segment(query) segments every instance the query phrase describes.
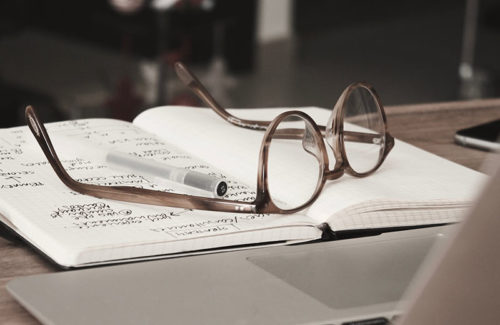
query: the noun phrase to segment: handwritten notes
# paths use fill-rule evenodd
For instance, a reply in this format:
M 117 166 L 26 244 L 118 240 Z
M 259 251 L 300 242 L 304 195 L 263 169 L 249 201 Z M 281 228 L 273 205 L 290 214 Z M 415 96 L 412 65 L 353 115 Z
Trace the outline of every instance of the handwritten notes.
M 236 230 L 241 230 L 237 224 L 250 220 L 257 220 L 267 218 L 262 214 L 257 215 L 245 215 L 225 217 L 218 218 L 207 220 L 195 221 L 188 223 L 180 224 L 171 226 L 151 228 L 152 231 L 159 232 L 163 232 L 175 238 L 185 237 L 193 234 L 216 233 L 231 229 Z
M 127 252 L 127 247 L 159 243 L 264 229 L 281 217 L 265 215 L 243 215 L 153 206 L 101 199 L 76 193 L 65 186 L 55 174 L 29 130 L 25 127 L 0 130 L 0 211 L 34 243 L 49 254 L 60 259 L 71 256 L 71 263 L 78 263 L 77 258 L 81 253 L 90 250 L 123 247 L 122 253 L 115 258 L 129 258 L 153 253 L 146 250 Z M 226 199 L 250 201 L 255 198 L 255 191 L 244 184 L 228 177 L 224 173 L 156 136 L 127 122 L 105 119 L 89 119 L 48 124 L 47 128 L 61 162 L 71 176 L 81 182 L 106 186 L 132 186 L 160 191 L 205 196 L 210 194 L 197 192 L 180 184 L 143 175 L 139 172 L 116 169 L 105 162 L 105 154 L 110 150 L 116 150 L 147 159 L 153 159 L 174 166 L 198 171 L 225 179 L 229 186 Z M 103 253 L 93 257 L 97 259 L 111 258 Z M 48 238 L 52 245 L 45 248 L 43 238 Z M 250 242 L 259 242 L 258 236 Z M 60 252 L 54 252 L 55 248 L 61 247 Z

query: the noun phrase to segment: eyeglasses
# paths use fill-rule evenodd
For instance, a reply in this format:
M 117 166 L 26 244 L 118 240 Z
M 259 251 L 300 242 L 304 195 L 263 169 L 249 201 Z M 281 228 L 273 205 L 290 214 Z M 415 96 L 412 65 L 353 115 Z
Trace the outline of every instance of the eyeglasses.
M 256 196 L 253 202 L 231 200 L 173 193 L 126 186 L 106 186 L 83 183 L 76 180 L 69 175 L 61 163 L 44 126 L 31 106 L 26 107 L 26 119 L 28 125 L 53 169 L 62 182 L 71 189 L 79 193 L 105 199 L 172 207 L 227 212 L 250 213 L 273 213 L 284 214 L 296 212 L 310 205 L 317 199 L 327 180 L 334 180 L 346 173 L 356 177 L 368 176 L 380 167 L 394 145 L 394 138 L 388 133 L 385 112 L 378 96 L 370 85 L 360 82 L 352 84 L 345 89 L 336 103 L 326 126 L 318 126 L 310 116 L 300 111 L 293 110 L 282 113 L 271 121 L 241 119 L 231 114 L 219 105 L 196 77 L 181 63 L 176 63 L 175 67 L 178 77 L 221 117 L 235 126 L 256 130 L 265 130 L 260 150 L 258 168 Z M 325 143 L 332 149 L 335 162 L 333 169 L 329 168 L 329 158 Z

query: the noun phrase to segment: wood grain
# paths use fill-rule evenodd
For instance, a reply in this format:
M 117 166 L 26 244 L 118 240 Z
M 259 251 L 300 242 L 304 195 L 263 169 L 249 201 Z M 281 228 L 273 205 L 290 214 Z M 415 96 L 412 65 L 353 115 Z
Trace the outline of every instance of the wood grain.
M 397 138 L 450 160 L 473 169 L 479 170 L 488 153 L 484 151 L 463 147 L 454 143 L 454 135 L 457 130 L 495 119 L 500 119 L 500 99 L 491 100 L 463 102 L 454 103 L 456 110 L 448 103 L 435 104 L 435 110 L 431 104 L 421 105 L 422 111 L 418 110 L 419 105 L 387 107 L 387 113 L 390 132 Z
M 500 99 L 488 99 L 463 102 L 434 103 L 418 105 L 395 106 L 386 108 L 390 132 L 397 138 L 450 160 L 476 170 L 480 169 L 483 161 L 488 156 L 486 152 L 455 145 L 453 137 L 456 130 L 491 120 L 500 118 Z M 16 277 L 57 271 L 58 270 L 21 242 L 10 242 L 0 237 L 0 324 L 37 324 L 36 320 L 17 303 L 7 292 L 5 286 L 8 281 Z

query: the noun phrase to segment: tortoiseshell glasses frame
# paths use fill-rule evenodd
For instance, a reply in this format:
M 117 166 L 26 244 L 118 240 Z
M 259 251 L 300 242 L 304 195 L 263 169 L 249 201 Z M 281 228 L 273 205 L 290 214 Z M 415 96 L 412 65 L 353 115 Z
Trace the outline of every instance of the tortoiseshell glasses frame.
M 175 68 L 180 79 L 220 116 L 228 122 L 236 126 L 250 129 L 265 130 L 264 136 L 260 148 L 257 180 L 256 197 L 253 202 L 249 202 L 165 192 L 127 186 L 106 186 L 83 183 L 76 180 L 69 175 L 63 166 L 53 146 L 46 129 L 31 106 L 26 107 L 26 117 L 27 123 L 54 171 L 63 183 L 74 191 L 99 198 L 146 204 L 181 208 L 240 213 L 286 214 L 296 212 L 305 208 L 313 203 L 319 195 L 327 180 L 334 180 L 346 173 L 360 178 L 369 175 L 378 169 L 394 146 L 394 138 L 388 133 L 385 112 L 378 96 L 373 88 L 365 83 L 354 83 L 347 87 L 341 95 L 332 111 L 331 118 L 326 126 L 318 126 L 310 116 L 302 112 L 294 110 L 284 112 L 271 121 L 262 121 L 241 119 L 234 116 L 220 106 L 192 73 L 182 63 L 176 63 Z M 274 203 L 269 192 L 268 177 L 268 168 L 269 150 L 272 138 L 304 140 L 305 136 L 310 137 L 317 146 L 317 150 L 309 153 L 314 155 L 318 162 L 320 171 L 319 179 L 313 194 L 309 199 L 299 206 L 291 209 L 282 209 Z M 346 100 L 352 91 L 359 87 L 365 88 L 373 97 L 382 117 L 384 134 L 347 131 L 343 129 L 343 119 Z M 381 150 L 378 161 L 370 170 L 362 173 L 356 172 L 351 166 L 345 151 L 344 141 L 352 141 L 364 143 L 374 143 L 382 137 Z M 277 129 L 281 122 L 292 117 L 295 120 L 303 120 L 308 127 L 304 129 Z M 330 171 L 328 154 L 324 141 L 332 148 L 335 159 L 335 166 Z

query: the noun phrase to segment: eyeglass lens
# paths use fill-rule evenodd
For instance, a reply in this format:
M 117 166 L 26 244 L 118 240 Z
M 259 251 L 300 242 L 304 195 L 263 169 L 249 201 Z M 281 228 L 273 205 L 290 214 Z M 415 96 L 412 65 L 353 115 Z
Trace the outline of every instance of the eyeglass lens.
M 302 205 L 308 202 L 314 194 L 322 173 L 321 151 L 314 135 L 314 130 L 311 124 L 306 120 L 294 115 L 290 115 L 280 122 L 270 142 L 268 161 L 268 187 L 271 198 L 277 207 L 281 209 L 293 209 Z M 284 139 L 279 137 L 279 132 L 286 129 L 291 129 L 300 130 L 301 137 L 294 139 Z M 286 205 L 284 202 L 290 202 Z
M 352 169 L 358 173 L 365 173 L 371 171 L 377 164 L 383 154 L 383 150 L 385 143 L 385 129 L 383 120 L 381 110 L 373 94 L 367 89 L 363 87 L 356 87 L 349 95 L 346 99 L 344 107 L 344 122 L 343 126 L 344 132 L 344 147 L 348 162 Z M 352 131 L 373 134 L 373 136 L 364 141 L 348 136 L 348 131 Z

